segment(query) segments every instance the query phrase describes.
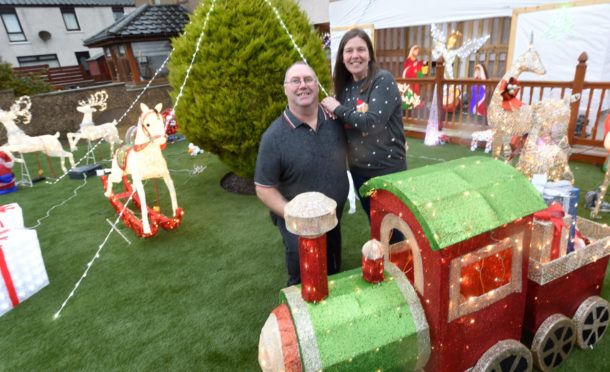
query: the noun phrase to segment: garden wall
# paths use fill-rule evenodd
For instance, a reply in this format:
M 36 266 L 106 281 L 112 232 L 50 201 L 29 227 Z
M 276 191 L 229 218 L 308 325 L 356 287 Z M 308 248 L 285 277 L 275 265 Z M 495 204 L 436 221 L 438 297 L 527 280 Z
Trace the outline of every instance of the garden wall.
M 32 96 L 32 105 L 31 109 L 32 117 L 31 122 L 26 125 L 19 125 L 26 134 L 33 136 L 48 134 L 53 134 L 58 131 L 61 133 L 60 140 L 66 144 L 66 133 L 77 131 L 84 115 L 76 110 L 79 100 L 87 100 L 90 95 L 100 90 L 104 90 L 108 93 L 107 110 L 93 114 L 93 121 L 97 124 L 102 124 L 120 118 L 137 96 L 142 92 L 143 88 L 127 88 L 123 82 L 105 85 L 52 92 Z M 124 133 L 128 127 L 136 124 L 140 112 L 139 103 L 143 102 L 151 108 L 159 102 L 163 103 L 163 109 L 172 105 L 169 93 L 172 89 L 168 84 L 161 85 L 149 87 L 139 101 L 124 119 L 118 125 L 120 133 Z M 14 93 L 10 90 L 2 90 L 0 94 L 0 109 L 7 111 L 15 100 Z M 7 142 L 5 127 L 0 125 L 0 145 Z

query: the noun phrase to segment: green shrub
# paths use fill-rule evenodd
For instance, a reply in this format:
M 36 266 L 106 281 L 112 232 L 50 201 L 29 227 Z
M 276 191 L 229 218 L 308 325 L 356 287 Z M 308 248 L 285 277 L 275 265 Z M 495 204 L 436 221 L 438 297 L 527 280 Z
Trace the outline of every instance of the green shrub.
M 236 174 L 249 178 L 253 176 L 259 141 L 262 134 L 272 121 L 281 114 L 286 105 L 283 84 L 285 70 L 301 58 L 270 7 L 262 0 L 227 0 L 217 2 L 210 16 L 200 48 L 176 111 L 181 130 L 190 141 L 214 154 Z M 328 88 L 330 80 L 329 66 L 319 38 L 305 15 L 294 2 L 273 0 L 274 5 L 323 85 Z M 186 28 L 186 35 L 173 41 L 175 50 L 169 63 L 169 79 L 175 100 L 191 60 L 211 2 L 205 0 L 196 10 Z
M 29 76 L 21 77 L 17 76 L 13 73 L 11 65 L 8 63 L 0 61 L 0 89 L 13 89 L 15 96 L 30 95 L 48 92 L 52 90 L 51 86 L 39 78 Z

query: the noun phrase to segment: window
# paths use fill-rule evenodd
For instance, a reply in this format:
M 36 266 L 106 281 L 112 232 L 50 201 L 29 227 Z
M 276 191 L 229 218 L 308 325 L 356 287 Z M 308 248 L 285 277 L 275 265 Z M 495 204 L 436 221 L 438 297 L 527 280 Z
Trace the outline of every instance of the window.
M 453 320 L 486 307 L 504 298 L 512 293 L 521 291 L 521 272 L 523 232 L 508 237 L 502 240 L 459 257 L 452 259 L 450 270 L 449 310 L 448 321 Z
M 9 42 L 16 42 L 27 41 L 24 33 L 14 9 L 0 9 L 0 15 L 8 36 Z
M 166 40 L 162 41 L 134 42 L 131 45 L 133 53 L 137 61 L 141 80 L 150 80 L 157 70 L 159 70 L 158 75 L 160 77 L 165 77 L 168 73 L 167 67 L 162 67 L 164 62 L 171 51 L 171 44 Z
M 114 21 L 116 21 L 123 17 L 124 13 L 124 8 L 122 7 L 112 7 L 112 10 Z
M 17 57 L 20 67 L 42 65 L 46 64 L 50 67 L 60 67 L 60 65 L 56 54 L 49 54 L 45 55 L 25 56 Z
M 62 8 L 61 11 L 66 28 L 69 31 L 76 31 L 80 30 L 80 28 L 76 14 L 74 8 Z

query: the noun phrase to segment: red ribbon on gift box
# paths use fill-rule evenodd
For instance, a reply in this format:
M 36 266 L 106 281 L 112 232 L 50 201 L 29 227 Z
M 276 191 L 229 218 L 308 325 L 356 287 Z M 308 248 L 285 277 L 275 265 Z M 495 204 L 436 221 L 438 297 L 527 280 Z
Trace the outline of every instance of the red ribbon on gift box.
M 9 210 L 15 209 L 15 205 L 7 204 L 9 205 L 1 205 L 0 208 L 0 213 L 4 213 Z
M 13 307 L 16 307 L 19 303 L 19 299 L 16 292 L 13 281 L 6 262 L 2 246 L 0 246 L 0 273 L 4 281 Z
M 551 247 L 551 260 L 555 259 L 559 257 L 561 240 L 561 233 L 562 229 L 567 227 L 563 219 L 565 212 L 561 204 L 553 202 L 548 208 L 538 212 L 534 213 L 534 218 L 545 221 L 550 221 L 554 226 L 552 246 Z

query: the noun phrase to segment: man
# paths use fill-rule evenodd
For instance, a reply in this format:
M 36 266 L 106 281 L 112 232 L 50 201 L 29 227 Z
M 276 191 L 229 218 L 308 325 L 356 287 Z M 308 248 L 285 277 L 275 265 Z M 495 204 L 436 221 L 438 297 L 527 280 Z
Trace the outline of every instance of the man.
M 286 264 L 289 276 L 288 286 L 300 283 L 300 274 L 298 244 L 298 236 L 287 231 L 283 217 L 285 204 L 300 193 L 315 191 L 323 193 L 337 202 L 337 218 L 340 220 L 349 187 L 346 168 L 347 151 L 345 135 L 341 125 L 325 113 L 318 102 L 319 89 L 316 74 L 309 66 L 301 62 L 297 62 L 287 69 L 284 82 L 284 90 L 289 104 L 281 116 L 276 119 L 263 134 L 258 154 L 254 179 L 257 196 L 270 210 L 273 223 L 278 227 L 284 243 Z M 334 229 L 327 233 L 327 267 L 329 275 L 338 272 L 341 264 L 341 242 L 340 223 Z

